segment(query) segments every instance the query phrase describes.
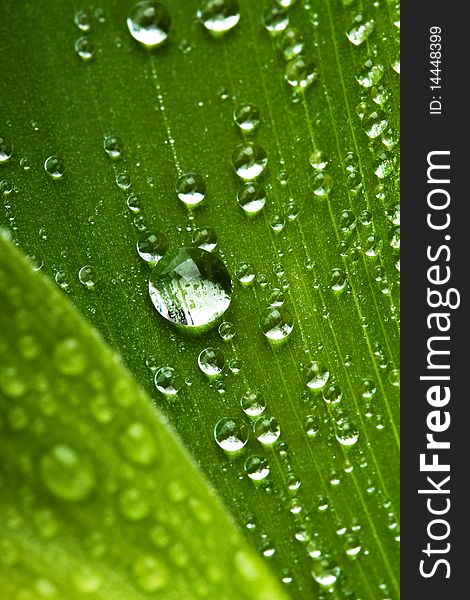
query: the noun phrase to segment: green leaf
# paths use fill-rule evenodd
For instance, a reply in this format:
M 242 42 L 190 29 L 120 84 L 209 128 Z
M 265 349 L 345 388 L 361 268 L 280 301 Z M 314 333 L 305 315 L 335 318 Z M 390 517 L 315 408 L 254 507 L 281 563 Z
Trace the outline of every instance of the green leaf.
M 208 597 L 273 599 L 285 596 L 262 563 L 246 544 L 162 415 L 132 379 L 117 354 L 107 349 L 100 338 L 41 275 L 32 273 L 31 267 L 10 244 L 0 237 L 0 340 L 0 511 L 3 520 L 0 541 L 0 589 L 7 598 L 145 598 L 150 593 L 158 593 L 166 598 Z
M 195 18 L 199 0 L 166 2 L 173 21 L 167 42 L 150 52 L 130 37 L 125 22 L 134 4 L 108 0 L 97 9 L 50 0 L 47 9 L 38 2 L 6 0 L 0 20 L 5 120 L 0 123 L 0 135 L 12 139 L 14 155 L 0 166 L 6 219 L 16 242 L 62 290 L 116 351 L 174 428 L 254 548 L 263 555 L 292 598 L 312 598 L 332 590 L 337 598 L 398 598 L 399 563 L 399 260 L 398 135 L 399 121 L 399 8 L 395 3 L 352 0 L 297 1 L 288 9 L 289 25 L 302 34 L 304 64 L 314 63 L 311 85 L 300 90 L 288 84 L 302 75 L 301 63 L 287 63 L 283 53 L 292 37 L 266 32 L 262 15 L 275 4 L 239 0 L 240 22 L 225 35 L 213 38 Z M 232 324 L 233 338 L 219 335 L 217 328 L 190 336 L 158 316 L 147 291 L 151 271 L 134 249 L 142 229 L 165 234 L 171 251 L 193 245 L 194 229 L 213 228 L 219 241 L 213 253 L 222 259 L 234 279 L 233 299 L 223 318 Z M 250 430 L 252 419 L 241 410 L 240 400 L 249 388 L 265 398 L 265 415 L 277 418 L 281 437 L 272 445 L 261 444 L 253 431 L 242 452 L 228 455 L 214 442 L 214 426 L 224 417 L 241 418 Z M 264 148 L 268 163 L 259 180 L 268 197 L 262 212 L 249 219 L 236 201 L 240 182 L 232 167 L 232 153 L 243 141 L 252 141 Z M 294 327 L 284 344 L 273 346 L 260 330 L 260 318 L 281 292 Z M 176 197 L 175 184 L 181 173 L 201 173 L 207 184 L 206 200 L 191 212 Z M 221 376 L 210 380 L 198 368 L 198 354 L 208 346 L 220 350 L 226 362 Z M 156 367 L 172 367 L 182 381 L 178 395 L 162 395 L 153 385 Z M 233 111 L 242 103 L 255 104 L 261 121 L 252 133 L 243 133 L 233 120 Z M 255 454 L 268 462 L 269 475 L 257 483 L 249 478 L 244 463 Z M 65 175 L 54 181 L 44 170 L 44 161 L 53 154 L 63 160 Z M 102 148 L 109 135 L 122 139 L 123 155 L 113 161 Z M 78 37 L 94 42 L 94 56 L 83 62 L 73 48 Z M 78 9 L 88 12 L 90 31 L 80 31 L 73 21 Z M 307 383 L 326 370 L 329 375 L 326 385 Z M 115 182 L 125 172 L 132 185 L 124 191 Z

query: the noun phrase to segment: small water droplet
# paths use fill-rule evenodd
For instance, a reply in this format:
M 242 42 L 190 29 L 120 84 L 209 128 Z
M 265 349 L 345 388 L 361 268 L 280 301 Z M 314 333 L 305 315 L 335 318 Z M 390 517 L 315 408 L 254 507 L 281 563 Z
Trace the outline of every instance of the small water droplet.
M 271 306 L 263 312 L 260 318 L 260 327 L 262 332 L 270 341 L 277 342 L 285 340 L 292 332 L 294 325 L 294 320 L 290 312 L 283 307 L 275 307 Z
M 135 464 L 146 466 L 153 464 L 156 457 L 157 451 L 153 436 L 147 426 L 139 422 L 132 422 L 119 437 L 119 444 L 125 456 Z
M 96 284 L 98 280 L 97 272 L 94 267 L 89 265 L 84 265 L 79 271 L 78 276 L 80 283 L 88 289 L 93 289 Z
M 286 10 L 281 6 L 274 6 L 266 9 L 263 14 L 263 24 L 267 31 L 272 35 L 276 35 L 283 31 L 288 27 L 289 21 L 289 16 Z
M 253 132 L 258 125 L 260 121 L 260 116 L 258 108 L 252 104 L 242 104 L 237 106 L 233 114 L 233 118 L 235 122 L 242 131 L 247 132 Z
M 206 183 L 201 175 L 194 173 L 186 173 L 178 178 L 175 189 L 179 199 L 188 206 L 195 206 L 201 203 L 204 199 L 206 192 Z
M 94 44 L 89 37 L 83 36 L 76 40 L 75 45 L 75 50 L 79 57 L 84 61 L 88 61 L 93 58 L 95 52 L 95 48 Z
M 320 585 L 324 587 L 328 587 L 333 586 L 336 582 L 340 574 L 340 568 L 337 566 L 332 564 L 330 560 L 326 559 L 320 559 L 315 561 L 311 573 L 315 581 Z
M 137 196 L 133 195 L 130 195 L 127 199 L 126 203 L 130 211 L 136 213 L 136 212 L 140 212 L 141 208 L 141 205 L 140 200 Z
M 211 252 L 214 250 L 217 245 L 217 234 L 212 228 L 208 227 L 200 228 L 194 230 L 192 238 L 192 243 L 198 247 L 206 251 Z
M 166 254 L 152 271 L 149 282 L 149 291 L 152 302 L 157 310 L 164 318 L 173 323 L 191 327 L 200 327 L 214 324 L 230 305 L 232 289 L 231 279 L 223 262 L 214 255 L 198 248 L 182 248 Z
M 328 173 L 321 171 L 315 171 L 309 175 L 308 183 L 310 188 L 316 197 L 320 198 L 324 198 L 328 196 L 332 189 L 334 183 L 332 177 Z
M 79 453 L 68 445 L 60 444 L 54 446 L 42 455 L 39 465 L 39 469 L 42 480 L 47 489 L 57 497 L 62 500 L 73 502 L 78 502 L 87 498 L 93 490 L 96 484 L 96 476 L 94 466 L 89 458 Z
M 142 491 L 135 487 L 131 488 L 127 488 L 120 493 L 118 500 L 120 510 L 125 518 L 131 521 L 138 521 L 148 517 L 150 510 L 150 506 Z
M 10 159 L 13 153 L 13 145 L 10 139 L 6 136 L 0 136 L 0 163 L 4 163 Z
M 86 32 L 91 29 L 91 20 L 89 15 L 85 10 L 80 10 L 75 13 L 74 20 L 75 24 L 81 31 Z
M 123 150 L 123 145 L 122 140 L 118 137 L 112 136 L 108 136 L 104 139 L 103 146 L 104 150 L 109 157 L 115 159 L 121 157 Z
M 116 185 L 122 190 L 127 190 L 130 188 L 131 184 L 130 175 L 129 177 L 128 173 L 123 172 L 123 173 L 118 174 L 115 179 Z
M 299 89 L 304 89 L 311 85 L 318 77 L 318 73 L 313 62 L 300 55 L 287 63 L 285 73 L 285 78 L 289 85 Z
M 255 278 L 255 273 L 253 268 L 248 262 L 243 262 L 238 265 L 235 269 L 235 277 L 244 285 L 248 285 L 252 283 Z
M 241 407 L 245 414 L 251 417 L 257 417 L 261 415 L 264 411 L 266 407 L 266 403 L 264 397 L 258 393 L 251 390 L 247 390 L 241 398 L 240 403 Z
M 328 164 L 328 159 L 325 153 L 319 150 L 315 150 L 310 154 L 309 161 L 312 167 L 316 170 L 324 170 Z
M 64 175 L 65 169 L 63 161 L 57 156 L 49 156 L 44 163 L 44 168 L 47 174 L 55 180 L 60 179 Z
M 362 17 L 360 18 L 356 17 L 355 23 L 351 28 L 346 34 L 346 35 L 349 40 L 353 45 L 358 46 L 365 42 L 369 37 L 374 30 L 375 24 L 373 20 L 366 21 L 365 23 L 362 23 Z
M 160 3 L 149 0 L 137 3 L 132 10 L 127 20 L 127 26 L 130 33 L 133 38 L 142 45 L 148 48 L 156 48 L 165 42 L 168 37 L 171 24 L 170 12 Z
M 254 433 L 256 437 L 261 443 L 266 445 L 270 445 L 276 442 L 279 438 L 281 433 L 279 424 L 276 418 L 272 416 L 263 416 L 265 417 L 260 417 L 254 422 L 253 429 Z
M 323 388 L 329 380 L 330 374 L 326 366 L 318 361 L 313 361 L 308 365 L 307 372 L 307 388 L 314 390 L 318 390 Z
M 224 341 L 228 341 L 233 339 L 235 336 L 235 332 L 233 324 L 230 322 L 224 321 L 219 325 L 218 330 L 219 334 Z
M 266 194 L 264 188 L 255 182 L 251 181 L 247 181 L 242 184 L 238 191 L 237 198 L 239 204 L 246 214 L 251 216 L 256 214 L 262 210 L 266 202 Z
M 166 588 L 170 578 L 168 570 L 164 563 L 158 558 L 152 555 L 141 555 L 134 561 L 132 569 L 138 588 L 147 593 L 153 593 Z
M 269 221 L 270 226 L 272 230 L 276 233 L 280 232 L 284 229 L 285 225 L 285 218 L 283 215 L 279 214 L 276 214 L 272 215 Z
M 140 257 L 145 261 L 151 263 L 157 263 L 164 255 L 168 249 L 168 242 L 166 236 L 162 233 L 157 233 L 146 231 L 140 235 L 137 244 L 137 251 Z
M 302 52 L 304 48 L 304 40 L 301 32 L 295 28 L 289 27 L 283 31 L 278 40 L 277 45 L 283 54 L 285 60 L 292 60 Z
M 78 341 L 74 338 L 68 338 L 56 344 L 54 352 L 54 361 L 56 366 L 60 373 L 70 376 L 77 376 L 85 371 L 87 364 L 87 360 Z
M 246 473 L 249 478 L 255 481 L 259 481 L 265 479 L 268 475 L 270 471 L 268 462 L 266 458 L 258 455 L 252 455 L 245 460 L 244 468 Z
M 159 368 L 156 372 L 154 378 L 154 382 L 157 389 L 159 391 L 166 396 L 175 396 L 179 391 L 181 387 L 181 381 L 179 376 L 176 372 L 174 368 L 166 366 Z
M 202 372 L 208 376 L 211 377 L 217 376 L 221 374 L 224 366 L 225 360 L 223 355 L 221 351 L 212 347 L 208 347 L 200 352 L 198 359 L 198 365 Z
M 205 28 L 214 35 L 222 35 L 235 27 L 240 19 L 240 12 L 237 0 L 205 0 L 203 7 L 197 11 L 197 15 Z
M 267 158 L 264 150 L 260 145 L 249 142 L 247 143 L 238 145 L 235 149 L 232 155 L 232 164 L 237 175 L 244 180 L 249 180 L 254 179 L 260 175 L 264 170 L 267 164 Z
M 241 419 L 237 418 L 224 417 L 218 421 L 214 429 L 214 438 L 219 447 L 228 452 L 236 452 L 242 449 L 247 443 L 249 436 L 249 428 Z

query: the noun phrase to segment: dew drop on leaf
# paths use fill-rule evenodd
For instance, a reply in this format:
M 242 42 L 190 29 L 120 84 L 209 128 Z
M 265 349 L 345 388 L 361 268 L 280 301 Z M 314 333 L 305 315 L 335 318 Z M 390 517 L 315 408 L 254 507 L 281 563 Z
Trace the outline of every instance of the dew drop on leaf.
M 260 394 L 251 390 L 247 390 L 241 398 L 240 403 L 242 409 L 247 416 L 252 417 L 257 417 L 263 413 L 266 407 L 266 403 L 264 397 Z
M 213 377 L 217 376 L 221 374 L 224 366 L 225 360 L 223 355 L 221 351 L 212 347 L 208 347 L 201 351 L 198 357 L 198 365 L 201 371 L 209 377 Z
M 122 140 L 118 137 L 112 136 L 108 136 L 104 139 L 103 146 L 104 150 L 107 155 L 111 158 L 116 159 L 122 156 L 123 149 L 123 145 Z
M 242 131 L 247 132 L 253 132 L 258 125 L 260 121 L 260 114 L 258 109 L 255 105 L 251 104 L 239 104 L 236 108 L 233 114 L 233 118 L 235 122 Z
M 200 228 L 194 230 L 192 238 L 192 243 L 196 246 L 206 251 L 211 252 L 216 248 L 217 244 L 217 234 L 212 228 L 208 227 Z
M 285 73 L 285 79 L 291 86 L 300 89 L 304 89 L 310 86 L 318 77 L 318 73 L 314 64 L 314 63 L 302 56 L 298 56 L 287 63 Z
M 353 45 L 358 46 L 365 42 L 369 37 L 374 30 L 375 24 L 373 20 L 365 21 L 367 22 L 362 23 L 362 17 L 358 16 L 355 20 L 355 24 L 351 28 L 346 34 L 347 38 Z
M 246 473 L 249 478 L 255 481 L 259 481 L 265 479 L 268 475 L 270 471 L 267 459 L 264 457 L 257 455 L 252 455 L 248 457 L 244 464 L 244 469 Z
M 254 433 L 256 437 L 261 443 L 266 445 L 270 445 L 277 441 L 281 433 L 279 424 L 276 418 L 272 416 L 266 416 L 262 417 L 259 417 L 254 423 L 253 427 Z
M 89 15 L 85 10 L 80 10 L 76 12 L 74 17 L 74 21 L 79 30 L 86 32 L 91 29 L 91 20 Z
M 149 282 L 149 291 L 151 299 L 157 311 L 166 319 L 174 324 L 192 327 L 202 327 L 215 324 L 230 305 L 232 290 L 232 283 L 225 265 L 219 258 L 207 251 L 197 248 L 182 248 L 166 254 L 152 271 Z
M 266 202 L 266 194 L 264 188 L 255 182 L 251 181 L 247 181 L 242 184 L 238 190 L 237 199 L 240 206 L 248 216 L 254 215 L 260 212 L 263 208 Z
M 274 6 L 266 9 L 263 14 L 263 24 L 267 31 L 272 35 L 276 35 L 283 31 L 288 27 L 289 21 L 289 16 L 286 10 L 281 6 Z
M 306 384 L 309 389 L 316 390 L 322 389 L 326 384 L 329 380 L 330 374 L 326 366 L 318 361 L 312 361 L 308 366 L 306 374 L 307 376 L 307 382 Z
M 151 263 L 157 263 L 165 254 L 168 248 L 168 242 L 166 236 L 162 233 L 157 233 L 146 231 L 139 236 L 137 243 L 137 251 L 140 257 L 145 261 Z
M 315 171 L 310 174 L 308 181 L 310 188 L 316 197 L 320 198 L 324 198 L 328 196 L 332 189 L 333 185 L 333 179 L 329 174 L 322 171 Z
M 148 0 L 136 4 L 132 10 L 127 20 L 127 26 L 130 33 L 133 38 L 142 45 L 148 48 L 155 48 L 163 44 L 168 37 L 171 23 L 170 13 L 162 4 Z
M 137 587 L 145 593 L 152 593 L 166 588 L 170 578 L 167 567 L 165 565 L 161 560 L 154 556 L 145 554 L 146 555 L 141 555 L 134 561 L 132 570 L 134 575 Z
M 54 362 L 59 372 L 65 375 L 72 376 L 77 376 L 85 371 L 87 364 L 87 360 L 77 340 L 73 338 L 68 338 L 58 343 L 55 348 L 54 353 Z
M 295 28 L 289 27 L 283 31 L 278 40 L 277 45 L 286 60 L 292 60 L 302 52 L 304 48 L 304 41 L 301 32 Z
M 150 506 L 146 498 L 138 488 L 132 487 L 123 490 L 119 495 L 118 502 L 120 510 L 123 516 L 130 521 L 138 521 L 146 518 L 150 512 Z
M 62 500 L 73 502 L 77 502 L 87 499 L 95 487 L 96 483 L 96 476 L 94 467 L 90 459 L 67 445 L 63 444 L 59 444 L 52 447 L 41 456 L 39 464 L 39 469 L 42 480 L 47 489 L 57 497 Z
M 159 391 L 166 396 L 175 396 L 179 391 L 181 387 L 181 382 L 180 378 L 174 368 L 166 366 L 158 368 L 156 372 L 154 378 L 154 382 L 157 389 Z
M 79 271 L 78 276 L 80 283 L 88 289 L 92 289 L 97 284 L 98 278 L 96 271 L 94 267 L 89 265 L 84 265 Z
M 201 203 L 204 199 L 206 192 L 206 183 L 201 175 L 194 173 L 186 173 L 178 178 L 175 189 L 179 199 L 185 204 L 189 206 L 195 206 Z
M 153 464 L 155 460 L 157 452 L 155 442 L 151 433 L 147 427 L 142 423 L 137 421 L 130 424 L 119 437 L 119 444 L 122 451 L 126 458 L 139 465 L 146 466 Z
M 249 142 L 247 143 L 238 145 L 235 149 L 232 155 L 232 162 L 235 172 L 241 179 L 248 180 L 256 179 L 264 170 L 267 164 L 267 157 L 263 148 L 255 143 Z
M 292 332 L 294 325 L 294 320 L 289 311 L 282 307 L 272 306 L 266 309 L 262 314 L 260 318 L 260 327 L 263 334 L 272 342 L 280 342 L 285 340 Z
M 56 180 L 62 178 L 65 172 L 65 168 L 62 159 L 56 156 L 49 156 L 44 163 L 44 168 L 47 174 L 52 178 Z
M 240 12 L 237 0 L 204 0 L 202 7 L 197 11 L 197 15 L 205 28 L 214 35 L 222 35 L 235 27 L 240 19 Z
M 0 163 L 3 163 L 7 161 L 11 158 L 13 151 L 13 145 L 11 141 L 8 137 L 0 135 Z
M 232 340 L 235 336 L 235 332 L 234 327 L 232 323 L 227 321 L 225 321 L 220 324 L 218 328 L 218 332 L 221 337 L 224 341 L 228 341 Z
M 312 167 L 316 170 L 324 170 L 328 164 L 328 159 L 325 153 L 320 150 L 315 150 L 310 154 L 309 161 Z
M 77 54 L 83 61 L 87 61 L 94 57 L 95 49 L 94 43 L 90 39 L 90 38 L 86 36 L 82 36 L 76 40 L 75 45 L 75 50 Z
M 249 436 L 249 427 L 239 418 L 224 417 L 218 421 L 214 428 L 214 438 L 219 447 L 228 452 L 236 452 L 242 449 L 247 443 Z

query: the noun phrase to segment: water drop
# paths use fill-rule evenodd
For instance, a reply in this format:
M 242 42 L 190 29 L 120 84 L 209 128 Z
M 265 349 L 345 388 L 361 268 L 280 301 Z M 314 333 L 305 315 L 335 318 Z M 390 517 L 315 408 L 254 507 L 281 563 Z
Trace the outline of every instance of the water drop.
M 154 378 L 154 382 L 157 389 L 159 391 L 166 396 L 175 396 L 178 392 L 181 387 L 181 382 L 179 377 L 174 368 L 165 366 L 159 368 L 156 372 Z
M 124 191 L 130 188 L 131 184 L 131 181 L 129 176 L 128 173 L 123 172 L 123 173 L 118 174 L 115 179 L 116 184 L 120 189 Z
M 156 457 L 156 448 L 153 436 L 149 429 L 143 423 L 137 422 L 132 422 L 119 438 L 119 444 L 125 456 L 134 463 L 139 465 L 146 466 L 153 464 Z
M 232 289 L 232 283 L 225 265 L 219 258 L 209 252 L 196 248 L 182 248 L 171 252 L 167 253 L 152 271 L 149 282 L 149 291 L 152 302 L 159 313 L 166 319 L 174 324 L 192 327 L 199 327 L 213 325 L 230 305 Z
M 287 63 L 285 73 L 285 78 L 288 83 L 295 88 L 304 89 L 311 85 L 318 77 L 318 73 L 315 67 L 314 63 L 302 56 L 298 56 Z
M 104 150 L 109 157 L 115 159 L 121 157 L 123 150 L 123 145 L 122 140 L 118 137 L 112 136 L 108 136 L 104 139 L 103 146 Z
M 244 180 L 249 180 L 254 179 L 260 175 L 264 170 L 267 164 L 267 158 L 264 150 L 260 145 L 249 142 L 247 143 L 238 145 L 235 149 L 232 155 L 232 164 L 237 175 Z
M 306 417 L 305 424 L 305 430 L 306 434 L 310 437 L 315 437 L 319 430 L 318 419 L 316 419 L 313 415 L 309 415 Z
M 255 278 L 255 273 L 253 268 L 250 264 L 246 262 L 241 262 L 235 269 L 235 275 L 238 280 L 244 285 L 248 285 L 252 283 Z
M 84 265 L 79 271 L 78 276 L 80 283 L 88 289 L 93 289 L 97 282 L 98 278 L 95 268 L 89 265 Z
M 328 196 L 333 186 L 333 179 L 329 174 L 322 171 L 315 171 L 310 174 L 308 181 L 310 188 L 316 197 L 320 198 L 324 198 Z
M 203 7 L 197 11 L 197 15 L 204 27 L 214 35 L 221 35 L 227 32 L 236 26 L 240 19 L 240 12 L 237 0 L 205 0 Z
M 77 376 L 85 371 L 87 364 L 87 360 L 78 341 L 74 338 L 68 338 L 59 342 L 54 349 L 54 361 L 57 368 L 60 373 L 70 376 Z
M 168 242 L 166 236 L 162 233 L 155 233 L 146 231 L 140 235 L 137 244 L 137 251 L 140 257 L 145 261 L 151 263 L 157 263 L 164 255 L 168 249 Z
M 359 433 L 357 429 L 354 425 L 350 423 L 348 419 L 344 418 L 337 426 L 336 431 L 336 438 L 339 443 L 344 446 L 349 446 L 354 445 L 358 441 Z
M 263 24 L 266 29 L 270 34 L 274 35 L 278 34 L 286 29 L 289 23 L 289 16 L 286 10 L 283 7 L 277 6 L 266 8 L 263 14 Z
M 340 574 L 340 569 L 338 566 L 332 565 L 328 559 L 321 559 L 316 561 L 315 560 L 311 574 L 315 581 L 320 585 L 325 587 L 329 587 L 335 584 Z
M 7 161 L 11 158 L 13 151 L 13 145 L 11 141 L 8 137 L 4 136 L 0 136 L 0 163 L 3 163 Z
M 286 60 L 292 60 L 302 52 L 304 47 L 304 41 L 301 32 L 294 28 L 286 28 L 279 38 L 277 44 L 283 55 Z
M 307 388 L 314 390 L 318 390 L 323 388 L 329 380 L 330 374 L 326 366 L 318 361 L 312 361 L 309 365 L 307 369 Z
M 266 194 L 264 188 L 255 182 L 251 181 L 247 181 L 242 184 L 238 191 L 237 198 L 239 204 L 246 214 L 251 216 L 256 214 L 262 210 L 266 202 Z
M 398 387 L 400 386 L 400 370 L 398 369 L 394 369 L 390 372 L 389 376 L 389 380 L 392 385 Z
M 258 108 L 252 104 L 242 104 L 237 106 L 233 114 L 233 118 L 235 122 L 242 131 L 247 132 L 252 132 L 258 125 L 260 121 L 260 116 Z
M 143 592 L 148 593 L 156 592 L 165 588 L 170 578 L 167 567 L 165 565 L 161 560 L 154 556 L 150 555 L 141 555 L 134 561 L 132 569 L 137 585 Z
M 39 465 L 40 474 L 43 482 L 47 489 L 57 497 L 62 500 L 73 502 L 78 502 L 84 500 L 89 497 L 96 484 L 96 476 L 93 464 L 87 457 L 81 455 L 68 445 L 60 444 L 54 446 L 41 457 Z
M 231 372 L 235 374 L 239 373 L 240 372 L 242 367 L 241 362 L 237 359 L 235 358 L 230 360 L 228 365 Z
M 339 385 L 333 382 L 328 385 L 323 391 L 323 397 L 324 401 L 328 404 L 337 404 L 341 401 L 342 397 L 342 391 Z
M 76 25 L 81 31 L 86 32 L 91 29 L 91 21 L 89 15 L 86 11 L 80 10 L 76 12 L 74 17 L 74 21 Z
M 280 435 L 280 427 L 278 422 L 276 418 L 271 416 L 264 416 L 266 417 L 261 417 L 256 420 L 253 426 L 254 433 L 256 437 L 261 443 L 266 445 L 270 445 L 277 441 Z
M 127 488 L 121 492 L 118 499 L 120 510 L 125 518 L 131 521 L 138 521 L 144 519 L 149 515 L 150 509 L 149 503 L 141 491 L 137 488 Z
M 245 460 L 244 468 L 246 473 L 249 478 L 255 481 L 259 481 L 265 479 L 268 475 L 270 471 L 267 459 L 258 455 L 252 455 Z
M 260 318 L 260 327 L 262 332 L 270 341 L 277 342 L 283 341 L 289 336 L 293 329 L 294 325 L 294 320 L 291 314 L 287 310 L 282 307 L 273 307 L 271 306 L 263 312 Z
M 211 252 L 214 250 L 217 245 L 217 234 L 212 228 L 208 227 L 200 228 L 194 230 L 192 238 L 192 243 L 198 247 L 206 251 Z
M 178 178 L 175 189 L 179 199 L 188 206 L 195 206 L 201 203 L 205 196 L 206 192 L 206 183 L 201 175 L 194 173 L 186 173 Z
M 214 429 L 214 438 L 219 447 L 228 452 L 235 452 L 241 450 L 247 443 L 249 436 L 249 431 L 248 427 L 241 419 L 237 418 L 224 417 L 218 421 Z
M 285 220 L 284 216 L 276 213 L 270 217 L 269 224 L 271 228 L 275 233 L 279 233 L 280 232 L 284 229 L 285 225 Z
M 373 20 L 370 20 L 364 23 L 360 23 L 362 19 L 358 20 L 356 17 L 357 24 L 352 27 L 346 34 L 346 35 L 349 40 L 353 45 L 358 46 L 367 40 L 375 28 L 375 24 Z
M 224 341 L 228 341 L 233 339 L 235 336 L 235 332 L 233 324 L 230 322 L 225 321 L 220 324 L 218 328 L 218 332 L 221 337 Z
M 319 150 L 315 150 L 310 154 L 309 161 L 312 167 L 316 170 L 324 170 L 328 164 L 328 159 L 325 153 Z
M 132 213 L 140 212 L 141 208 L 141 205 L 140 200 L 137 196 L 133 195 L 131 195 L 127 198 L 126 203 L 128 208 Z
M 368 378 L 364 378 L 362 381 L 362 387 L 361 394 L 363 398 L 369 399 L 373 397 L 376 393 L 377 392 L 377 388 L 375 383 L 373 379 Z
M 211 377 L 217 376 L 221 374 L 224 366 L 225 360 L 223 355 L 221 351 L 212 347 L 208 347 L 200 352 L 198 359 L 198 365 L 202 372 L 208 376 Z
M 82 60 L 87 61 L 91 59 L 94 55 L 95 51 L 95 47 L 93 42 L 91 41 L 89 37 L 84 36 L 77 39 L 75 43 L 75 50 L 78 55 Z
M 336 292 L 340 292 L 344 291 L 347 287 L 348 283 L 346 272 L 342 269 L 338 268 L 334 268 L 331 272 L 330 281 L 330 286 L 332 290 Z
M 289 220 L 294 221 L 297 217 L 299 212 L 299 208 L 294 202 L 290 202 L 286 207 L 287 213 Z
M 162 4 L 150 0 L 137 3 L 132 10 L 130 15 L 127 20 L 127 26 L 132 37 L 141 44 L 148 48 L 154 48 L 159 46 L 164 43 L 168 36 L 171 23 L 171 18 L 169 12 Z
M 263 413 L 266 407 L 266 403 L 264 397 L 258 393 L 251 390 L 247 390 L 241 398 L 240 403 L 241 407 L 245 414 L 251 417 L 257 417 Z
M 350 232 L 355 228 L 356 224 L 356 218 L 353 212 L 349 209 L 341 210 L 340 217 L 340 227 L 341 231 L 346 232 Z
M 47 174 L 54 179 L 60 179 L 64 175 L 65 169 L 64 165 L 62 160 L 56 156 L 50 156 L 45 160 L 44 164 L 44 168 Z

